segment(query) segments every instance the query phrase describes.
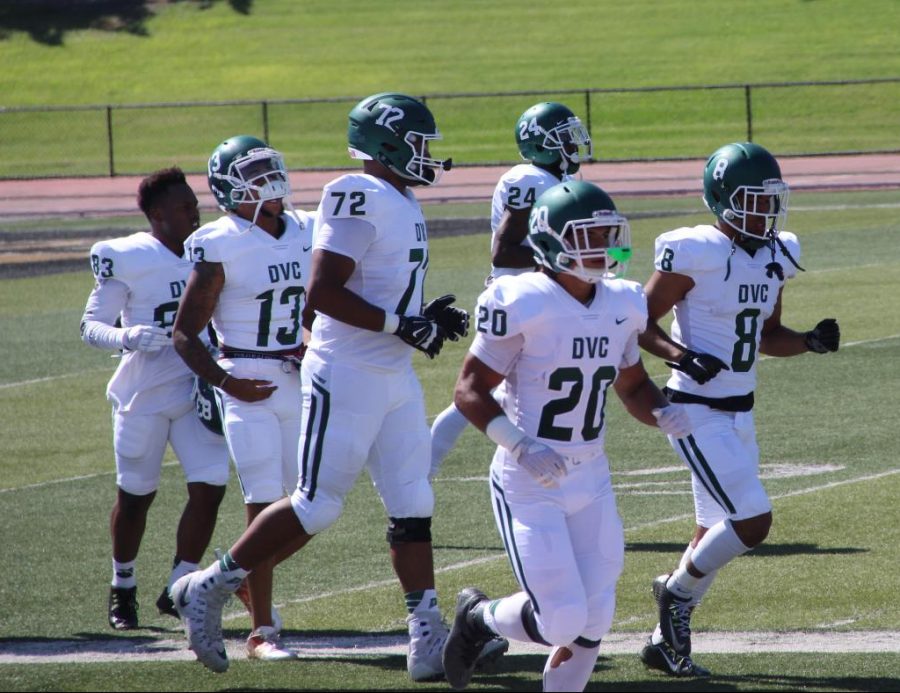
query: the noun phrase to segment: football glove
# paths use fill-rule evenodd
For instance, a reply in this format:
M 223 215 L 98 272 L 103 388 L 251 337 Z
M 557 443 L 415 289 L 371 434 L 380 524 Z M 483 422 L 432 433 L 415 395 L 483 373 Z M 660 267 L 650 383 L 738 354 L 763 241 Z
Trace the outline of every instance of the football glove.
M 527 471 L 545 488 L 558 488 L 557 478 L 567 475 L 567 470 L 564 459 L 556 452 L 546 445 L 525 436 L 512 451 L 519 465 Z
M 406 316 L 400 315 L 398 326 L 394 333 L 403 341 L 424 353 L 432 359 L 441 351 L 445 337 L 444 331 L 438 323 L 423 316 Z
M 155 326 L 145 325 L 139 325 L 127 328 L 123 336 L 123 345 L 126 350 L 135 351 L 154 352 L 172 344 L 171 335 L 166 329 Z
M 444 330 L 446 338 L 452 341 L 456 341 L 461 337 L 468 336 L 469 316 L 468 311 L 450 306 L 456 299 L 455 295 L 447 294 L 431 301 L 424 307 L 423 316 L 435 322 Z
M 670 404 L 662 408 L 653 409 L 652 413 L 656 419 L 658 427 L 667 435 L 677 438 L 682 438 L 688 436 L 692 430 L 692 425 L 685 411 L 684 407 L 678 404 Z
M 718 358 L 710 354 L 701 353 L 688 349 L 677 362 L 666 362 L 666 365 L 685 373 L 699 384 L 704 384 L 713 378 L 722 370 L 730 370 L 728 366 Z
M 834 352 L 838 350 L 840 339 L 840 330 L 836 319 L 828 318 L 820 321 L 814 329 L 805 334 L 805 342 L 806 346 L 810 351 L 821 354 L 829 352 Z

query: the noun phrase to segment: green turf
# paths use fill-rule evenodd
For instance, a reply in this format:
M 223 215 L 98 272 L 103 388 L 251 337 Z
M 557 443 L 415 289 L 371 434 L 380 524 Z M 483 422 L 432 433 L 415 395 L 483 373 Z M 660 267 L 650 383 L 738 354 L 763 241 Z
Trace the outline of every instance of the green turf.
M 135 663 L 126 668 L 118 664 L 34 665 L 7 666 L 0 669 L 0 680 L 8 691 L 151 691 L 218 690 L 224 685 L 233 690 L 335 690 L 336 685 L 343 690 L 447 690 L 446 683 L 414 684 L 399 676 L 384 673 L 403 667 L 403 657 L 395 656 L 352 659 L 310 659 L 300 663 L 270 664 L 238 662 L 222 677 L 195 669 L 186 671 L 183 664 Z M 704 662 L 717 671 L 729 671 L 710 680 L 671 680 L 646 671 L 636 658 L 627 656 L 601 657 L 586 691 L 621 691 L 625 693 L 644 691 L 842 691 L 896 691 L 898 677 L 884 674 L 896 666 L 896 655 L 874 654 L 842 655 L 839 666 L 829 666 L 818 653 L 757 655 L 709 655 Z M 477 674 L 467 690 L 540 690 L 540 677 L 535 673 L 544 663 L 537 655 L 519 655 L 505 659 L 497 669 L 486 675 Z
M 189 171 L 201 171 L 214 144 L 237 131 L 269 136 L 292 168 L 345 165 L 345 116 L 355 97 L 389 89 L 427 96 L 447 142 L 434 153 L 452 155 L 458 163 L 513 161 L 512 124 L 524 109 L 539 99 L 560 98 L 590 122 L 599 159 L 704 156 L 722 143 L 748 137 L 744 84 L 900 78 L 900 62 L 889 27 L 900 26 L 900 6 L 892 0 L 872 0 L 863 12 L 850 0 L 823 3 L 768 1 L 732 5 L 726 14 L 708 3 L 668 0 L 650 4 L 584 0 L 527 8 L 510 0 L 486 4 L 469 0 L 401 7 L 354 0 L 343 2 L 277 0 L 255 3 L 197 2 L 153 3 L 154 12 L 125 23 L 132 31 L 104 31 L 88 27 L 117 25 L 91 13 L 118 3 L 94 3 L 60 17 L 28 10 L 27 0 L 10 0 L 0 11 L 0 90 L 6 107 L 251 100 L 250 104 L 116 109 L 110 114 L 113 142 L 110 162 L 107 110 L 0 112 L 5 144 L 0 176 L 104 175 L 109 172 L 141 174 L 176 162 Z M 780 154 L 895 148 L 900 83 L 843 86 L 757 87 L 751 92 L 752 135 Z M 586 96 L 584 90 L 683 86 L 729 85 L 718 90 L 604 92 Z M 279 103 L 281 99 L 343 98 L 337 103 Z M 446 94 L 506 94 L 448 98 Z
M 804 273 L 790 283 L 784 297 L 784 321 L 805 330 L 827 315 L 840 319 L 845 346 L 836 354 L 762 360 L 756 417 L 765 482 L 774 504 L 775 522 L 769 542 L 725 568 L 694 620 L 698 632 L 895 630 L 900 534 L 891 509 L 900 490 L 900 445 L 892 421 L 900 375 L 900 315 L 886 302 L 900 290 L 895 210 L 888 195 L 796 196 L 790 223 L 802 239 Z M 109 413 L 102 391 L 115 361 L 79 343 L 77 325 L 92 279 L 84 272 L 0 281 L 0 332 L 5 358 L 0 371 L 0 515 L 6 572 L 0 586 L 0 652 L 19 641 L 64 638 L 84 642 L 77 651 L 90 652 L 93 643 L 113 637 L 127 653 L 130 640 L 179 638 L 172 618 L 157 616 L 152 606 L 170 567 L 175 522 L 186 497 L 180 471 L 169 454 L 138 563 L 142 622 L 149 628 L 133 635 L 112 634 L 104 620 L 109 571 L 108 512 L 115 495 Z M 275 593 L 290 634 L 403 634 L 404 611 L 385 548 L 383 511 L 369 483 L 361 481 L 349 496 L 343 518 L 277 571 Z M 691 532 L 692 516 L 687 472 L 662 470 L 679 464 L 660 434 L 631 420 L 613 399 L 607 445 L 628 547 L 613 631 L 638 634 L 650 630 L 655 619 L 648 586 L 653 576 L 672 568 Z M 400 655 L 305 661 L 277 668 L 236 661 L 227 675 L 213 678 L 193 662 L 0 665 L 0 686 L 5 690 L 202 690 L 226 688 L 389 689 L 409 687 Z M 591 684 L 591 690 L 895 690 L 900 661 L 898 654 L 702 654 L 696 656 L 720 675 L 708 683 L 673 682 L 645 672 L 634 657 L 602 658 Z M 491 516 L 485 478 L 491 447 L 482 434 L 467 429 L 436 480 L 435 555 L 442 606 L 448 611 L 456 589 L 474 583 L 496 596 L 516 589 Z M 427 295 L 455 291 L 462 305 L 473 305 L 487 268 L 487 234 L 432 240 Z M 431 416 L 446 405 L 467 344 L 450 344 L 435 362 L 416 359 Z M 669 227 L 708 220 L 699 215 L 641 218 L 632 223 L 636 253 L 631 275 L 641 281 L 650 274 L 653 237 Z M 473 687 L 537 689 L 541 658 L 523 655 L 508 658 L 498 672 L 474 679 Z M 212 545 L 227 548 L 244 525 L 239 491 L 232 479 Z M 242 637 L 250 623 L 233 605 L 227 610 L 226 635 Z M 657 210 L 689 211 L 680 199 L 657 201 Z M 646 357 L 647 369 L 659 378 L 666 370 L 658 359 Z

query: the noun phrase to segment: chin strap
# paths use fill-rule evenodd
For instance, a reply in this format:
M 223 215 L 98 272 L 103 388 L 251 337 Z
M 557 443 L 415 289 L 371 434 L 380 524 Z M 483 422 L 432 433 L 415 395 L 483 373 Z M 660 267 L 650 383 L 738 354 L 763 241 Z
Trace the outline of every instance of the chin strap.
M 726 264 L 726 272 L 724 280 L 727 282 L 730 276 L 731 272 L 731 257 L 735 254 L 737 245 L 736 242 L 736 237 L 733 237 L 730 252 Z
M 807 271 L 801 267 L 791 254 L 788 249 L 780 238 L 776 234 L 775 239 L 781 251 L 784 255 L 798 270 L 803 271 Z M 773 261 L 774 259 L 774 247 L 773 249 Z

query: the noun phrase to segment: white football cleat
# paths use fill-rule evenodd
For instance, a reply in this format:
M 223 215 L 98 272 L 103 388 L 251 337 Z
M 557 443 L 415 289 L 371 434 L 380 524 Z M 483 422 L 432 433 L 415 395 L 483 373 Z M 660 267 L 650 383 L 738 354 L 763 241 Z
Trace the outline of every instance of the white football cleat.
M 298 659 L 297 654 L 281 645 L 278 633 L 273 626 L 261 626 L 251 633 L 247 641 L 247 650 L 248 658 L 264 661 L 280 661 Z
M 202 664 L 212 671 L 219 673 L 225 672 L 230 667 L 223 640 L 221 626 L 222 610 L 231 593 L 224 588 L 216 586 L 211 579 L 202 580 L 202 572 L 196 571 L 184 576 L 174 583 L 170 592 L 175 607 L 183 623 L 190 647 Z
M 410 678 L 415 681 L 429 681 L 438 680 L 443 677 L 442 650 L 448 634 L 448 626 L 443 622 L 440 612 L 435 609 L 423 612 L 410 614 L 406 619 L 410 638 L 407 665 Z

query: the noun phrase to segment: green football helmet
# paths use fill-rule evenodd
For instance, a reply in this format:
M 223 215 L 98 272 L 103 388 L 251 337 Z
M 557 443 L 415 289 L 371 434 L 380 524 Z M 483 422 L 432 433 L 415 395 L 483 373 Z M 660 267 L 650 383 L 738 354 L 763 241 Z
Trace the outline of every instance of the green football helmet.
M 440 160 L 430 157 L 428 142 L 442 139 L 430 110 L 421 102 L 407 95 L 396 93 L 379 93 L 364 99 L 352 109 L 349 115 L 348 138 L 348 150 L 352 158 L 377 161 L 398 175 L 411 185 L 433 185 L 438 182 L 442 172 L 451 168 L 453 160 Z
M 632 254 L 629 222 L 626 218 L 618 214 L 614 202 L 600 187 L 585 181 L 566 181 L 546 190 L 535 202 L 530 215 L 528 240 L 534 251 L 536 262 L 552 272 L 569 274 L 589 283 L 624 276 Z M 597 261 L 603 259 L 602 267 Z
M 192 393 L 196 413 L 201 422 L 208 430 L 219 435 L 224 435 L 224 430 L 220 403 L 213 387 L 205 380 L 195 375 Z
M 732 143 L 719 148 L 709 158 L 705 166 L 703 179 L 705 204 L 716 216 L 739 234 L 743 245 L 752 249 L 770 245 L 785 226 L 788 207 L 788 186 L 782 179 L 780 168 L 776 160 L 765 148 L 753 143 Z
M 521 155 L 525 160 L 543 166 L 557 166 L 562 174 L 572 174 L 578 171 L 582 162 L 592 159 L 593 154 L 591 138 L 587 130 L 578 117 L 565 105 L 554 102 L 541 102 L 527 109 L 519 118 L 516 124 L 515 138 Z M 580 147 L 585 147 L 586 151 L 582 153 Z
M 208 184 L 220 208 L 226 211 L 233 211 L 241 204 L 249 202 L 261 203 L 269 200 L 289 198 L 291 191 L 287 171 L 281 154 L 256 137 L 241 135 L 229 138 L 216 147 L 208 161 Z

